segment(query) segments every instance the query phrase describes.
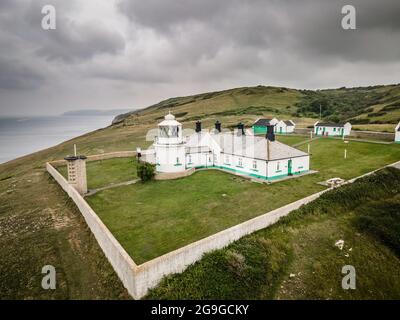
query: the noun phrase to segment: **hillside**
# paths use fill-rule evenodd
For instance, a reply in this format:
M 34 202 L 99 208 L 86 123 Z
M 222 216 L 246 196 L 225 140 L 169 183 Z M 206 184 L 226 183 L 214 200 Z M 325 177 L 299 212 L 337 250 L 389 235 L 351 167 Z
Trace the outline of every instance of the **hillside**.
M 287 119 L 293 119 L 301 128 L 311 125 L 319 118 L 321 106 L 322 118 L 327 121 L 350 121 L 354 124 L 363 125 L 363 129 L 368 129 L 368 124 L 372 130 L 379 129 L 379 125 L 387 130 L 400 121 L 400 85 L 381 86 L 316 90 L 300 90 L 277 87 L 262 86 L 237 88 L 223 91 L 205 93 L 186 97 L 178 97 L 165 100 L 146 108 L 117 116 L 113 121 L 114 125 L 121 124 L 127 125 L 146 122 L 153 122 L 161 119 L 163 115 L 170 110 L 183 122 L 201 119 L 208 124 L 217 117 L 230 127 L 240 121 L 250 126 L 256 118 L 263 117 L 277 117 Z

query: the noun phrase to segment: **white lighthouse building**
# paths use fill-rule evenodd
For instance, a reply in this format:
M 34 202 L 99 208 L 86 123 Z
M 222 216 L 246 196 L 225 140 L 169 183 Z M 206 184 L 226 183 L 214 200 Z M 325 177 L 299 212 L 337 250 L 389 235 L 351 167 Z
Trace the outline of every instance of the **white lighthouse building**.
M 309 171 L 309 155 L 302 151 L 275 140 L 274 126 L 268 125 L 265 137 L 247 134 L 243 124 L 239 123 L 236 130 L 227 132 L 221 130 L 221 123 L 217 121 L 213 130 L 202 130 L 200 121 L 197 121 L 195 131 L 185 137 L 182 128 L 182 124 L 178 122 L 172 114 L 168 114 L 162 122 L 158 124 L 157 136 L 154 143 L 150 149 L 144 151 L 142 160 L 156 164 L 156 171 L 160 173 L 183 173 L 195 169 L 220 169 L 231 173 L 244 175 L 260 179 L 271 180 L 303 173 Z
M 185 147 L 182 130 L 182 124 L 175 120 L 175 117 L 169 113 L 162 122 L 158 124 L 158 136 L 157 136 L 154 144 L 155 160 L 157 167 L 157 171 L 162 172 L 177 172 L 185 170 Z

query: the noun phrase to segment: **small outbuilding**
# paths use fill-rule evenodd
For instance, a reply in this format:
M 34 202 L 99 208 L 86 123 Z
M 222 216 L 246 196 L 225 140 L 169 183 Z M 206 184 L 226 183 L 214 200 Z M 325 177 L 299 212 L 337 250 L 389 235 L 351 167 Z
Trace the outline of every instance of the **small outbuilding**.
M 399 122 L 396 127 L 395 130 L 395 141 L 396 143 L 400 143 L 400 122 Z
M 291 120 L 281 120 L 276 124 L 275 128 L 275 132 L 278 134 L 284 134 L 293 133 L 295 128 L 295 123 Z
M 350 135 L 352 126 L 349 122 L 343 124 L 339 123 L 330 123 L 316 122 L 314 125 L 314 133 L 315 135 L 324 136 L 346 136 Z
M 257 119 L 255 123 L 254 123 L 252 127 L 254 134 L 266 134 L 268 125 L 269 126 L 275 126 L 278 124 L 279 120 L 275 118 L 271 118 L 273 119 Z

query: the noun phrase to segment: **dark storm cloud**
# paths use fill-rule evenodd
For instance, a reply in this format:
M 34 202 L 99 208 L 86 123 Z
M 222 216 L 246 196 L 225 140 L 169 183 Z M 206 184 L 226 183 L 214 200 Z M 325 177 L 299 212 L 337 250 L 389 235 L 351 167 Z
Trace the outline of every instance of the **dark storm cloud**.
M 109 29 L 103 24 L 100 17 L 96 20 L 82 22 L 73 18 L 73 11 L 79 11 L 78 1 L 52 1 L 52 5 L 56 6 L 57 14 L 57 30 L 53 31 L 44 31 L 41 27 L 41 21 L 44 15 L 41 12 L 41 8 L 50 2 L 46 0 L 22 1 L 16 0 L 11 3 L 7 0 L 3 5 L 2 12 L 3 17 L 0 21 L 0 27 L 8 32 L 15 37 L 15 41 L 23 41 L 25 48 L 31 47 L 37 55 L 50 60 L 55 60 L 60 59 L 66 62 L 80 62 L 90 59 L 98 54 L 115 54 L 124 49 L 125 43 L 123 36 L 117 32 Z M 4 54 L 5 46 L 1 53 Z
M 400 1 L 396 0 L 377 1 L 373 0 L 354 0 L 350 3 L 357 8 L 358 30 L 346 31 L 341 28 L 341 7 L 348 3 L 340 0 L 320 1 L 313 0 L 297 1 L 288 0 L 272 1 L 242 1 L 238 0 L 216 1 L 177 0 L 172 2 L 161 0 L 139 1 L 123 0 L 119 8 L 135 23 L 159 33 L 171 41 L 179 43 L 176 39 L 200 25 L 213 43 L 218 43 L 218 48 L 212 47 L 206 41 L 199 41 L 195 38 L 191 39 L 196 52 L 206 54 L 210 50 L 215 53 L 226 45 L 239 47 L 248 46 L 254 47 L 254 57 L 261 51 L 272 48 L 276 51 L 290 50 L 292 54 L 302 59 L 317 60 L 335 57 L 344 61 L 365 60 L 383 61 L 400 59 L 400 18 Z M 371 45 L 375 43 L 379 46 Z
M 44 82 L 44 78 L 41 73 L 35 70 L 28 66 L 22 65 L 18 62 L 14 60 L 10 59 L 8 60 L 0 58 L 0 90 L 5 89 L 16 90 L 27 89 L 31 90 L 37 88 Z
M 12 105 L 31 105 L 44 110 L 69 108 L 145 106 L 167 97 L 240 86 L 262 84 L 309 88 L 376 84 L 398 82 L 400 71 L 400 0 L 353 0 L 348 2 L 340 0 L 217 0 L 31 0 L 0 0 L 0 84 L 1 90 L 0 112 Z M 43 31 L 40 26 L 41 7 L 46 4 L 55 5 L 57 12 L 57 31 Z M 341 28 L 341 7 L 347 4 L 355 5 L 357 13 L 357 30 L 346 31 Z M 96 91 L 96 96 L 87 96 L 91 91 Z M 49 96 L 56 102 L 50 105 Z

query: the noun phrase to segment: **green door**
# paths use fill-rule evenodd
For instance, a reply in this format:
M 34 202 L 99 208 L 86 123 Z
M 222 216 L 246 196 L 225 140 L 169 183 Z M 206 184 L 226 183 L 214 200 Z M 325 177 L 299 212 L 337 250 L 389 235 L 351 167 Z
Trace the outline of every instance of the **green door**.
M 292 175 L 292 160 L 290 160 L 292 159 L 288 160 L 288 174 L 289 176 Z
M 282 134 L 282 129 L 284 128 L 280 127 L 280 134 Z

